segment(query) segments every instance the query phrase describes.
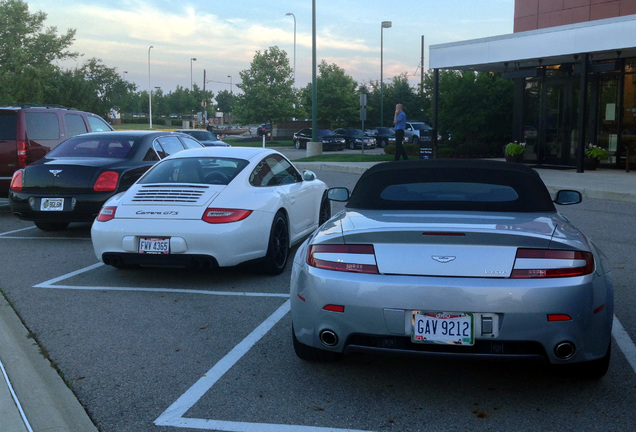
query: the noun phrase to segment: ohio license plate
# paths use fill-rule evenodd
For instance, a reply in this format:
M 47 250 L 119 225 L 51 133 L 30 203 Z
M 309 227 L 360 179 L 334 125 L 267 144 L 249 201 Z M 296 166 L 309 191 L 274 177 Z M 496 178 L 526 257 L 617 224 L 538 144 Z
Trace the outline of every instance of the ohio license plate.
M 41 211 L 63 211 L 64 205 L 64 198 L 42 198 L 40 208 Z
M 139 243 L 139 253 L 154 254 L 169 254 L 169 238 L 140 238 Z
M 435 343 L 465 345 L 474 345 L 473 314 L 467 313 L 423 312 L 417 311 L 413 311 L 412 316 L 412 341 L 415 343 Z

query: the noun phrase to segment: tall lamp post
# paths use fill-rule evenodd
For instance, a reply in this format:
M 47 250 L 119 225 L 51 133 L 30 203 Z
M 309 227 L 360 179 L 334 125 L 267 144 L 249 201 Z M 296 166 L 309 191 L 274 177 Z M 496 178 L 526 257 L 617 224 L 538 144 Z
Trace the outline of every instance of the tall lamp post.
M 286 16 L 292 16 L 294 20 L 294 64 L 293 68 L 294 78 L 294 83 L 295 85 L 296 71 L 296 18 L 294 14 L 292 13 L 286 13 Z
M 233 89 L 232 76 L 230 75 L 226 76 L 230 79 L 230 92 L 232 96 L 233 94 Z M 230 111 L 228 113 L 228 121 L 230 124 L 230 125 L 232 124 L 231 115 L 231 108 Z M 231 99 L 230 100 L 231 102 Z
M 151 95 L 152 93 L 150 75 L 150 51 L 153 47 L 151 44 L 148 49 L 148 83 L 149 105 L 149 129 L 152 129 L 152 100 Z
M 231 75 L 226 76 L 230 79 L 230 90 L 231 94 L 233 94 L 233 90 L 232 77 Z
M 191 74 L 191 89 L 190 87 L 191 93 L 193 90 L 193 68 L 192 63 L 198 59 L 194 58 L 190 58 Z
M 384 28 L 392 28 L 392 21 L 383 21 L 381 24 L 381 77 L 380 100 L 381 105 L 380 110 L 380 116 L 381 114 L 380 125 L 382 128 L 383 124 L 383 32 Z

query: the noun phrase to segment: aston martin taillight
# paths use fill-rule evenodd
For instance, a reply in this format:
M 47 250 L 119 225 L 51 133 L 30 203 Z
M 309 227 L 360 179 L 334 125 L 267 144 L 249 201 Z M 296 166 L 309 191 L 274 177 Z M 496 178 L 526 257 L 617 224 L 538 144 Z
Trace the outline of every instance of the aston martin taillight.
M 118 172 L 110 171 L 105 171 L 99 176 L 94 185 L 93 189 L 97 192 L 105 192 L 116 191 L 117 187 L 119 176 Z
M 106 206 L 102 207 L 96 219 L 100 222 L 106 222 L 111 220 L 115 218 L 115 215 L 117 207 L 115 206 Z
M 14 172 L 10 185 L 10 189 L 14 191 L 22 191 L 23 187 L 23 170 L 19 170 Z
M 321 245 L 311 245 L 308 254 L 307 262 L 310 266 L 323 269 L 348 272 L 367 273 L 378 274 L 378 269 L 373 245 L 368 244 L 356 245 L 346 245 L 325 244 Z
M 594 271 L 594 259 L 592 254 L 588 252 L 561 250 L 525 249 L 518 249 L 513 270 L 511 274 L 511 278 L 546 278 L 569 277 L 581 276 L 589 274 Z
M 244 219 L 248 217 L 252 212 L 251 210 L 231 209 L 211 208 L 207 208 L 202 217 L 202 221 L 213 224 L 226 223 L 236 222 Z

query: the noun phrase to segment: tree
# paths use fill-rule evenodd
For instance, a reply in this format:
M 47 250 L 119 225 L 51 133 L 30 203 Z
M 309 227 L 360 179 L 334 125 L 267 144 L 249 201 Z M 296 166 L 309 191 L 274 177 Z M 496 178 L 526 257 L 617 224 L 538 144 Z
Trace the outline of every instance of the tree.
M 69 29 L 65 34 L 58 36 L 56 27 L 44 28 L 44 22 L 47 16 L 44 12 L 29 13 L 28 4 L 22 0 L 0 0 L 0 100 L 11 101 L 26 101 L 40 103 L 46 103 L 45 97 L 52 87 L 57 85 L 56 81 L 60 69 L 54 64 L 55 61 L 78 57 L 78 53 L 67 50 L 75 38 L 75 29 Z
M 513 82 L 506 79 L 500 74 L 466 71 L 440 71 L 439 84 L 439 104 L 438 115 L 439 131 L 444 135 L 446 131 L 450 131 L 454 141 L 463 143 L 485 145 L 499 150 L 503 143 L 510 141 L 512 118 L 512 108 Z M 425 92 L 432 95 L 433 74 L 429 72 L 425 78 Z
M 358 85 L 356 81 L 345 73 L 345 70 L 334 64 L 328 64 L 323 60 L 318 67 L 318 75 L 316 80 L 318 99 L 318 118 L 322 121 L 341 126 L 352 125 L 359 120 L 359 99 L 357 89 Z M 304 107 L 312 107 L 312 84 L 310 83 L 303 89 L 301 97 Z M 311 112 L 311 108 L 307 111 Z
M 243 123 L 266 121 L 270 124 L 292 118 L 293 112 L 294 97 L 293 84 L 293 73 L 286 52 L 274 45 L 263 52 L 257 51 L 252 61 L 250 69 L 240 71 L 241 83 L 236 85 L 244 92 L 237 99 L 234 109 L 233 116 L 238 117 Z
M 233 111 L 234 106 L 236 102 L 236 96 L 232 93 L 226 90 L 222 90 L 218 92 L 216 97 L 217 109 L 225 114 L 229 116 Z

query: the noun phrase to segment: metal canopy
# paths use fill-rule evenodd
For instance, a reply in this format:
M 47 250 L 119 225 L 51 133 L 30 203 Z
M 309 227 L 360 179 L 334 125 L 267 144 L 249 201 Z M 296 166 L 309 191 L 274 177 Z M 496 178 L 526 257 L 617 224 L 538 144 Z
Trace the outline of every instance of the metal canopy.
M 516 33 L 512 34 L 430 46 L 429 66 L 432 69 L 470 70 L 488 72 L 507 72 L 545 66 L 576 62 L 580 55 L 589 53 L 591 62 L 636 56 L 636 14 L 621 17 Z

